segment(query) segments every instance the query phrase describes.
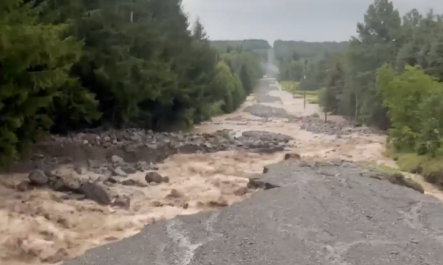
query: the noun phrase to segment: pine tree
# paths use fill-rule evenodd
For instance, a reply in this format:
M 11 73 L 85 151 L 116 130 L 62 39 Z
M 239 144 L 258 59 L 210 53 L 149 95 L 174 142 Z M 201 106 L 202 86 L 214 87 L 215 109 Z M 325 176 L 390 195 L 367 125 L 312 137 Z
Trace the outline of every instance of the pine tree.
M 387 0 L 376 0 L 368 9 L 364 19 L 364 23 L 359 23 L 357 26 L 358 37 L 353 37 L 350 42 L 349 67 L 351 69 L 350 76 L 354 85 L 352 89 L 356 99 L 356 118 L 384 129 L 388 128 L 389 124 L 385 109 L 381 106 L 381 99 L 377 96 L 375 84 L 375 70 L 386 62 L 391 63 L 395 63 L 396 59 L 396 55 L 401 45 L 400 41 L 402 37 L 401 30 L 401 20 L 398 11 L 394 9 L 393 3 Z
M 0 145 L 1 163 L 14 157 L 30 143 L 36 140 L 49 129 L 52 124 L 51 109 L 55 98 L 63 97 L 69 86 L 75 86 L 76 81 L 69 76 L 70 66 L 79 58 L 81 45 L 70 37 L 63 37 L 69 26 L 65 24 L 55 25 L 39 23 L 37 9 L 30 4 L 18 0 L 1 1 L 0 8 L 0 56 Z

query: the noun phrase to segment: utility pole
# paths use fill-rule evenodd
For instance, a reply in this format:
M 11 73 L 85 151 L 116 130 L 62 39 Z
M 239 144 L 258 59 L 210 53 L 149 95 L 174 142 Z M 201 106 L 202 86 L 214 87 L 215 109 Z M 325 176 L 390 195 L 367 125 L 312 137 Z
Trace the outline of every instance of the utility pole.
M 326 123 L 328 118 L 328 99 L 326 99 L 324 105 L 325 103 L 324 110 L 324 123 Z M 328 91 L 326 91 L 325 94 L 328 95 Z M 329 90 L 328 86 L 327 88 L 326 86 L 326 90 Z
M 304 62 L 304 66 L 303 77 L 305 83 L 306 81 L 306 71 L 307 63 L 307 59 L 306 58 Z M 306 88 L 303 89 L 304 91 L 303 95 L 304 99 L 304 109 L 306 109 Z
M 323 101 L 325 101 L 324 104 L 325 104 L 324 109 L 324 120 L 325 124 L 327 122 L 328 114 L 328 106 L 329 98 L 328 100 L 330 87 L 329 85 L 331 84 L 326 84 L 325 90 L 325 95 L 326 99 Z M 328 70 L 325 71 L 328 72 L 329 72 L 329 68 Z
M 134 10 L 133 12 L 135 5 L 135 1 L 133 0 L 131 4 L 130 20 L 130 23 L 133 23 L 134 14 Z

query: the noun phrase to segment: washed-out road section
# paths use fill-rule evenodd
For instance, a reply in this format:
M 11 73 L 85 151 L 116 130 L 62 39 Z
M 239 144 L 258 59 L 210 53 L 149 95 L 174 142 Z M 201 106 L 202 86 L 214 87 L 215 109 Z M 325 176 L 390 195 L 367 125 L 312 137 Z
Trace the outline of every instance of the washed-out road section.
M 145 227 L 139 234 L 121 241 L 90 250 L 85 255 L 63 263 L 67 265 L 201 265 L 284 265 L 289 264 L 312 265 L 374 265 L 401 265 L 405 264 L 430 265 L 443 264 L 443 207 L 437 199 L 404 187 L 393 185 L 386 181 L 376 179 L 363 168 L 353 163 L 344 161 L 311 163 L 298 160 L 290 160 L 268 166 L 267 173 L 262 176 L 263 180 L 279 187 L 257 192 L 250 199 L 216 212 L 210 212 L 187 216 L 181 216 L 171 220 L 160 221 Z M 259 98 L 266 100 L 265 93 L 271 89 L 271 82 L 264 82 L 259 90 Z

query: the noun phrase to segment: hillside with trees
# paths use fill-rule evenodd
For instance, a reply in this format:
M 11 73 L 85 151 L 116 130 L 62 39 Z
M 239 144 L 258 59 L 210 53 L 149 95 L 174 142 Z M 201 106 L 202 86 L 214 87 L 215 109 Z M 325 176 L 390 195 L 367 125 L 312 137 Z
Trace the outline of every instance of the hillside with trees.
M 87 128 L 100 127 L 124 128 L 137 127 L 155 130 L 173 130 L 190 128 L 193 124 L 209 119 L 212 115 L 234 111 L 251 91 L 262 74 L 258 58 L 246 49 L 239 49 L 221 52 L 212 47 L 201 23 L 197 21 L 191 26 L 181 7 L 181 0 L 172 0 L 90 1 L 74 0 L 70 1 L 44 0 L 32 1 L 24 0 L 2 0 L 0 5 L 0 159 L 3 163 L 15 157 L 27 146 L 49 132 L 64 133 Z
M 386 130 L 389 134 L 388 143 L 389 149 L 403 169 L 424 174 L 431 181 L 443 181 L 443 104 L 443 34 L 443 15 L 430 12 L 423 14 L 414 9 L 403 16 L 400 15 L 391 1 L 381 0 L 369 6 L 362 22 L 357 25 L 357 34 L 352 37 L 346 50 L 330 54 L 321 58 L 324 63 L 318 75 L 311 75 L 314 81 L 324 86 L 320 94 L 320 104 L 326 111 L 345 116 L 349 119 Z

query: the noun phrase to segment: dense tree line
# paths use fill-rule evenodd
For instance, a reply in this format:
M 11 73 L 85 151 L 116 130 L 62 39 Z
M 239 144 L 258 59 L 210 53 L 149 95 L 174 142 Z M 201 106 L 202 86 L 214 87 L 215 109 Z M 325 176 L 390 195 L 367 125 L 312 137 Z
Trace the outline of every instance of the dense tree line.
M 324 53 L 331 52 L 342 52 L 347 45 L 347 42 L 314 42 L 296 41 L 292 41 L 276 40 L 273 44 L 274 54 L 275 52 L 275 58 L 279 61 L 287 60 L 289 58 L 297 59 L 298 58 L 305 59 L 309 59 L 321 57 Z
M 211 41 L 211 45 L 217 49 L 223 51 L 224 51 L 229 47 L 242 47 L 243 49 L 251 51 L 256 50 L 267 50 L 271 48 L 272 48 L 268 41 L 267 40 L 255 39 L 248 39 L 244 40 L 215 40 Z
M 290 80 L 300 82 L 299 87 L 305 90 L 314 90 L 319 89 L 324 86 L 324 79 L 325 71 L 330 61 L 330 57 L 337 52 L 341 52 L 346 49 L 348 42 L 314 42 L 292 41 L 284 41 L 278 40 L 274 42 L 274 52 L 280 71 L 279 79 L 284 80 Z
M 266 63 L 268 59 L 268 50 L 272 48 L 268 41 L 259 39 L 248 39 L 244 40 L 212 40 L 210 45 L 220 52 L 230 52 L 234 50 L 241 51 L 246 51 L 250 52 L 257 57 L 257 59 L 263 63 Z
M 139 127 L 157 130 L 170 130 L 186 128 L 209 118 L 214 114 L 234 111 L 252 90 L 261 74 L 259 60 L 251 52 L 244 50 L 217 52 L 211 45 L 202 25 L 197 21 L 189 31 L 190 24 L 182 9 L 180 0 L 88 0 L 1 0 L 0 5 L 0 160 L 5 161 L 16 156 L 26 146 L 48 132 L 62 133 L 92 127 Z
M 390 0 L 378 0 L 369 6 L 362 23 L 357 24 L 357 35 L 352 37 L 346 50 L 324 59 L 328 62 L 322 81 L 325 86 L 321 94 L 320 103 L 327 111 L 342 115 L 354 120 L 388 130 L 389 134 L 389 146 L 397 153 L 407 153 L 430 159 L 435 159 L 443 155 L 443 92 L 443 15 L 430 12 L 423 14 L 414 9 L 401 17 Z M 432 169 L 428 166 L 426 170 L 420 164 L 413 171 L 425 170 L 436 172 L 443 178 L 443 166 Z

